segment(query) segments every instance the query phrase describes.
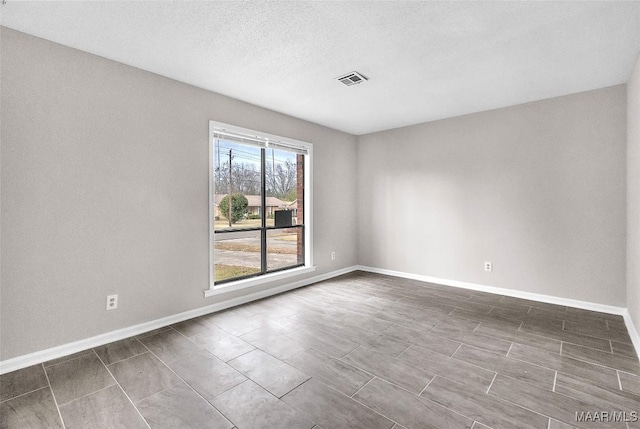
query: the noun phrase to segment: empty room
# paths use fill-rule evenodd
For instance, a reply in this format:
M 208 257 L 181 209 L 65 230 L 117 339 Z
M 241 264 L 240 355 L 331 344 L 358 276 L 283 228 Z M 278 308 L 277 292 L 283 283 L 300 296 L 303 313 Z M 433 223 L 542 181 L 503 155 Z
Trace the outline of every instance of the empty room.
M 640 1 L 451 1 L 0 1 L 0 429 L 206 429 L 497 429 L 640 428 Z

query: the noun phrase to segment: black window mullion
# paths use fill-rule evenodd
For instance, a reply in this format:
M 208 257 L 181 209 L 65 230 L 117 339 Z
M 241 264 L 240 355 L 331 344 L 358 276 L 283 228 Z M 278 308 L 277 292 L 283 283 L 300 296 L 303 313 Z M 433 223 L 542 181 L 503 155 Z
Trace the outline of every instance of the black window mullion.
M 261 150 L 261 214 L 262 212 L 261 221 L 261 273 L 263 274 L 267 272 L 267 242 L 266 219 L 267 214 L 266 211 L 266 160 L 265 162 L 266 155 L 266 151 L 263 147 Z
M 289 151 L 296 153 L 296 195 L 298 207 L 297 218 L 295 224 L 275 227 L 275 222 L 270 223 L 268 218 L 267 193 L 273 191 L 268 183 L 266 167 L 267 163 L 267 149 L 274 149 L 269 146 L 257 148 L 253 145 L 253 158 L 249 161 L 254 167 L 256 162 L 255 155 L 260 154 L 259 164 L 260 196 L 258 201 L 261 215 L 259 225 L 246 228 L 236 225 L 219 230 L 213 225 L 213 237 L 214 243 L 211 250 L 223 252 L 218 247 L 215 236 L 219 234 L 221 239 L 226 238 L 232 241 L 248 237 L 242 235 L 234 236 L 233 234 L 253 231 L 250 243 L 252 248 L 240 249 L 255 253 L 255 232 L 260 232 L 259 239 L 260 265 L 259 270 L 255 271 L 255 265 L 251 264 L 238 263 L 242 268 L 246 265 L 253 265 L 245 267 L 248 274 L 241 274 L 240 269 L 236 272 L 230 266 L 228 275 L 237 276 L 215 281 L 215 284 L 222 284 L 239 280 L 243 280 L 289 269 L 304 266 L 306 250 L 305 233 L 306 228 L 304 220 L 306 213 L 304 205 L 304 198 L 306 189 L 304 185 L 305 156 L 294 150 Z M 280 253 L 290 254 L 288 250 L 281 251 L 280 235 L 284 241 L 295 241 L 297 258 L 290 261 L 288 256 L 279 256 Z M 252 146 L 246 142 L 229 139 L 232 144 L 238 145 L 240 153 L 244 153 L 240 150 L 244 145 Z M 214 152 L 214 163 L 221 161 L 220 147 L 216 146 L 218 152 Z M 228 189 L 230 209 L 233 203 L 231 196 L 231 190 Z M 257 193 L 254 186 L 245 193 Z M 283 156 L 287 161 L 292 158 L 290 153 Z M 277 240 L 271 243 L 272 249 L 268 249 L 269 239 Z M 293 240 L 293 233 L 297 231 L 297 240 Z M 213 255 L 210 263 L 217 263 Z M 279 255 L 270 255 L 269 250 Z M 228 248 L 233 251 L 239 250 L 232 247 Z M 288 149 L 279 147 L 280 150 L 287 151 Z M 220 145 L 217 141 L 213 145 Z M 282 206 L 286 209 L 292 207 Z M 217 175 L 214 180 L 219 180 Z M 287 243 L 288 246 L 294 243 Z M 292 264 L 286 266 L 282 264 Z M 223 234 L 232 234 L 227 236 Z

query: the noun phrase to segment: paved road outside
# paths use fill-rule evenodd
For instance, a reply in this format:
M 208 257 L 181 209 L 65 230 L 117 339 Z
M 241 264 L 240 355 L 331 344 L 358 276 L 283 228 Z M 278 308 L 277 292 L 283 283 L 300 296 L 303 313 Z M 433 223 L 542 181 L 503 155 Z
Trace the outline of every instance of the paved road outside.
M 283 249 L 296 250 L 296 242 L 283 240 L 276 237 L 267 237 L 267 269 L 270 270 L 291 266 L 297 264 L 297 255 L 288 253 L 275 253 L 268 251 L 274 249 Z M 216 247 L 214 257 L 216 264 L 239 266 L 243 266 L 260 269 L 261 262 L 259 252 L 229 250 L 217 249 Z M 227 243 L 259 247 L 260 245 L 260 233 L 255 231 L 246 231 L 226 234 L 216 237 L 216 243 Z

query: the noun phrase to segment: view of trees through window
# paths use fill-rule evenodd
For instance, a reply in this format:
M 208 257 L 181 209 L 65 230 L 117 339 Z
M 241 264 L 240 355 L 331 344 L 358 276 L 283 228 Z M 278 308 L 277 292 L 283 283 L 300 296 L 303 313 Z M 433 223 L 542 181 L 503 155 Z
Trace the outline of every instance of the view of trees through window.
M 214 221 L 214 266 L 215 282 L 218 283 L 280 270 L 304 264 L 304 223 L 303 214 L 304 178 L 304 155 L 284 148 L 263 147 L 220 137 L 214 139 L 213 151 Z

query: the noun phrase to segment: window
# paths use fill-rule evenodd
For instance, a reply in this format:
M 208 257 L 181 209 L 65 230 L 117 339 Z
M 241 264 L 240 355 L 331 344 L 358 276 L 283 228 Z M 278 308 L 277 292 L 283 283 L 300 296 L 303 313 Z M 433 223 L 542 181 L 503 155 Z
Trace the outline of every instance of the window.
M 255 284 L 246 281 L 290 271 L 297 274 L 304 267 L 311 267 L 310 183 L 311 155 L 312 148 L 310 144 L 211 121 L 210 190 L 210 262 L 211 290 L 241 284 Z

